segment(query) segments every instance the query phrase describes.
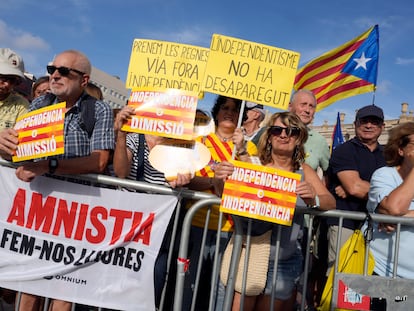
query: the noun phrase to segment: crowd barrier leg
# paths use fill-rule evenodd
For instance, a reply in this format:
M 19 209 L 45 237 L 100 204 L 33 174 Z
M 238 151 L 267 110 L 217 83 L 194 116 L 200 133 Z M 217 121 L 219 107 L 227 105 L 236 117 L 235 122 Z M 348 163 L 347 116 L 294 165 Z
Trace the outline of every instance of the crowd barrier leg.
M 172 260 L 174 259 L 173 256 L 174 251 L 176 247 L 176 240 L 180 218 L 181 210 L 183 207 L 181 203 L 182 203 L 182 198 L 179 198 L 176 208 L 174 219 L 173 227 L 171 235 L 171 238 L 169 246 L 169 250 L 167 260 L 167 266 L 164 285 L 162 292 L 160 301 L 159 310 L 163 310 L 166 298 L 168 282 L 169 282 Z
M 211 213 L 211 209 L 209 208 L 207 212 L 201 241 L 201 245 L 199 253 L 199 258 L 198 258 L 196 274 L 191 305 L 191 311 L 194 311 L 197 299 L 198 291 L 199 291 L 200 277 L 203 264 L 203 255 L 205 251 L 205 248 L 207 236 L 209 221 Z M 190 230 L 191 232 L 191 227 Z
M 219 264 L 220 253 L 221 235 L 217 233 L 216 237 L 215 250 L 215 254 L 213 264 L 212 277 L 209 302 L 209 310 L 213 310 L 216 308 L 212 308 L 216 306 L 216 300 L 218 297 L 220 289 L 219 278 L 219 273 L 220 269 Z M 223 213 L 219 214 L 218 228 L 222 228 L 223 220 Z
M 234 225 L 234 232 L 233 230 L 234 240 L 233 251 L 231 257 L 227 283 L 225 291 L 225 296 L 224 300 L 223 311 L 227 311 L 231 310 L 233 301 L 235 285 L 237 269 L 239 262 L 241 251 L 242 250 L 243 234 L 242 225 L 239 217 L 233 215 Z
M 198 210 L 209 205 L 218 204 L 221 202 L 220 198 L 207 198 L 209 199 L 204 199 L 197 202 L 189 209 L 187 211 L 183 222 L 180 242 L 178 256 L 177 261 L 177 265 L 176 286 L 174 298 L 174 311 L 182 311 L 183 298 L 184 292 L 184 287 L 185 279 L 188 268 L 189 263 L 188 254 L 188 249 L 191 227 L 191 223 L 194 216 Z
M 304 261 L 303 278 L 303 284 L 301 302 L 300 310 L 302 311 L 305 310 L 307 299 L 306 300 L 307 295 L 308 285 L 308 279 L 310 267 L 310 247 L 313 233 L 312 232 L 314 217 L 316 216 L 312 215 L 309 215 L 309 229 L 307 233 L 306 249 Z

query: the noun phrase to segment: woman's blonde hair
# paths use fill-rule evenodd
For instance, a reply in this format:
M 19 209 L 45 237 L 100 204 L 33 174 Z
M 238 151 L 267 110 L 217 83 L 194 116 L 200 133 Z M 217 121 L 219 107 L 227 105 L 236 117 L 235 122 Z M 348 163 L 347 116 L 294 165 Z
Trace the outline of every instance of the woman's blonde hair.
M 297 138 L 297 142 L 295 150 L 292 156 L 294 170 L 298 170 L 301 166 L 305 159 L 305 152 L 304 145 L 308 138 L 308 132 L 306 127 L 304 124 L 296 114 L 289 112 L 282 112 L 278 113 L 274 113 L 269 120 L 267 128 L 261 136 L 258 145 L 259 158 L 260 158 L 262 164 L 265 165 L 272 162 L 272 151 L 270 127 L 279 119 L 287 127 L 297 127 L 300 131 L 299 135 Z

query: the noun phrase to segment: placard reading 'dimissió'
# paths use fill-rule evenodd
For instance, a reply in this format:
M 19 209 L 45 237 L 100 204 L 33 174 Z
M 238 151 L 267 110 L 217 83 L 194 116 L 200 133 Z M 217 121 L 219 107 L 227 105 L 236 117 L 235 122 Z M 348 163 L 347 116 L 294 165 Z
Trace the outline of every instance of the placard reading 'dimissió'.
M 300 54 L 296 52 L 252 42 L 247 41 L 221 35 L 214 34 L 210 46 L 210 52 L 203 80 L 202 91 L 214 93 L 230 97 L 262 104 L 281 109 L 287 110 L 293 85 L 299 62 Z
M 193 139 L 193 132 L 194 122 L 198 98 L 197 93 L 176 89 L 160 90 L 145 88 L 137 88 L 131 91 L 131 94 L 127 105 L 134 108 L 135 114 L 120 128 L 124 131 L 141 133 L 173 138 L 189 140 Z
M 126 82 L 126 87 L 130 89 L 138 87 L 149 87 L 161 89 L 180 89 L 195 92 L 198 94 L 201 90 L 201 85 L 210 49 L 189 45 L 171 42 L 142 39 L 135 39 L 132 46 L 130 60 Z
M 12 157 L 13 162 L 23 161 L 37 158 L 41 158 L 49 156 L 63 154 L 64 152 L 64 122 L 66 106 L 66 102 L 55 104 L 30 112 L 18 118 L 14 128 L 18 133 L 18 144 L 17 149 Z
M 233 161 L 235 168 L 232 175 L 225 182 L 220 209 L 221 212 L 257 219 L 290 226 L 292 222 L 297 199 L 296 188 L 299 184 L 301 179 L 301 175 L 296 173 L 239 161 Z

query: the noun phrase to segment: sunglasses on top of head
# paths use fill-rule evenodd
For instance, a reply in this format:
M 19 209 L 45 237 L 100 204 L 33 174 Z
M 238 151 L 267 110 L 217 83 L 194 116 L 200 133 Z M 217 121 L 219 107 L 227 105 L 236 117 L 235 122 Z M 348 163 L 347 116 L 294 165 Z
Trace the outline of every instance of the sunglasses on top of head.
M 63 76 L 68 76 L 70 72 L 71 71 L 72 71 L 82 76 L 85 74 L 85 73 L 73 68 L 65 67 L 64 66 L 58 67 L 52 65 L 48 65 L 47 68 L 47 72 L 50 74 L 52 74 L 57 70 L 60 75 Z
M 280 136 L 282 133 L 284 129 L 286 136 L 290 137 L 291 136 L 299 136 L 300 132 L 300 129 L 297 127 L 288 127 L 274 126 L 270 126 L 269 131 L 270 134 L 276 136 Z

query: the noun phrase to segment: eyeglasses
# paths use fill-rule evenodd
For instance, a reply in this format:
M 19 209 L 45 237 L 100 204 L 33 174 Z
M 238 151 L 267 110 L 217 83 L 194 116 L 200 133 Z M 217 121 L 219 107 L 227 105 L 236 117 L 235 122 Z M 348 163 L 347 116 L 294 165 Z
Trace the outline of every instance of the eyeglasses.
M 271 135 L 280 136 L 284 130 L 286 134 L 288 137 L 293 136 L 299 136 L 300 132 L 300 129 L 297 127 L 288 127 L 274 126 L 270 126 L 269 130 L 269 134 Z
M 69 75 L 70 71 L 72 71 L 82 76 L 86 73 L 80 71 L 76 69 L 71 68 L 62 66 L 61 67 L 57 67 L 52 65 L 48 65 L 47 68 L 47 72 L 50 74 L 52 74 L 57 70 L 60 75 L 65 77 Z
M 383 120 L 379 119 L 381 118 L 373 117 L 365 117 L 357 120 L 360 125 L 362 125 L 370 123 L 373 125 L 377 126 L 381 126 L 383 124 Z
M 0 82 L 5 83 L 13 84 L 17 84 L 19 82 L 19 78 L 15 76 L 5 75 L 0 75 Z

